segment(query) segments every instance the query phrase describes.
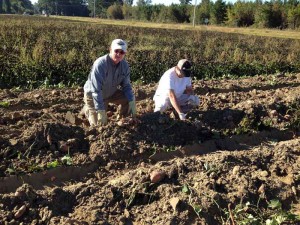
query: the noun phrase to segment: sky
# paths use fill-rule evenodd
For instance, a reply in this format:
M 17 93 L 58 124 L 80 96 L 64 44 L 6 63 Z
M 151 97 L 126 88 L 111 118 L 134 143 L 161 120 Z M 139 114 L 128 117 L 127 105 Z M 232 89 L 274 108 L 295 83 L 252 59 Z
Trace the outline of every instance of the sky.
M 181 3 L 180 2 L 179 0 L 152 0 L 152 4 L 154 5 L 155 4 L 160 4 L 171 5 L 172 3 L 177 4 Z M 36 3 L 38 0 L 31 0 L 32 4 Z M 192 0 L 192 4 L 194 4 L 194 1 L 196 0 Z M 199 1 L 200 0 L 196 1 L 199 2 Z M 135 0 L 134 1 L 135 3 Z
M 154 5 L 155 4 L 161 4 L 168 5 L 166 6 L 173 4 L 171 3 L 176 4 L 180 4 L 180 1 L 178 0 L 152 0 L 152 4 Z M 192 3 L 194 6 L 195 2 L 196 1 L 197 5 L 198 4 L 202 1 L 201 0 L 193 0 L 191 1 L 191 5 Z M 227 0 L 227 1 L 225 0 L 226 3 L 230 3 L 229 2 L 233 3 L 237 0 Z M 37 0 L 31 0 L 32 4 L 36 3 L 39 1 Z M 132 1 L 135 3 L 137 0 Z M 214 3 L 214 0 L 213 1 Z
M 155 5 L 153 4 L 158 4 L 171 5 L 172 3 L 177 4 L 181 3 L 180 2 L 179 0 L 152 0 L 152 4 Z

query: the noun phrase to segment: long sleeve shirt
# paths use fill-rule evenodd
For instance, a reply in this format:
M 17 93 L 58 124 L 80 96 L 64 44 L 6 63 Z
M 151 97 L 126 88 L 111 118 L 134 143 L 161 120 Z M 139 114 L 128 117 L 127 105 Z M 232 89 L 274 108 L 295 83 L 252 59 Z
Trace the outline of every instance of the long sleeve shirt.
M 126 60 L 121 60 L 116 66 L 108 54 L 97 59 L 94 63 L 91 70 L 87 80 L 84 86 L 84 91 L 93 97 L 94 104 L 96 110 L 105 110 L 104 99 L 108 98 L 114 94 L 119 87 L 122 90 L 128 101 L 133 101 L 134 97 L 130 81 L 130 69 Z

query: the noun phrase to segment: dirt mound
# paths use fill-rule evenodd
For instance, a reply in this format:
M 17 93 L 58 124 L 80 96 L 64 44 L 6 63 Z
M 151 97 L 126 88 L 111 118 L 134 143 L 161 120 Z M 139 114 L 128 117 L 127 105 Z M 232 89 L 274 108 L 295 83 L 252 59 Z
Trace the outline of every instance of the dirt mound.
M 299 137 L 300 75 L 280 75 L 260 76 L 235 80 L 194 81 L 195 92 L 201 98 L 201 105 L 188 113 L 186 121 L 180 121 L 172 110 L 162 115 L 153 112 L 153 103 L 152 98 L 156 85 L 134 86 L 137 102 L 139 124 L 134 124 L 127 120 L 121 123 L 117 119 L 117 106 L 109 105 L 110 116 L 108 125 L 100 128 L 90 128 L 85 118 L 80 115 L 83 93 L 81 88 L 60 89 L 20 90 L 0 90 L 0 134 L 0 160 L 0 220 L 12 224 L 107 224 L 262 224 L 280 218 L 287 224 L 295 224 L 300 222 L 292 215 L 299 213 L 300 176 L 299 169 L 300 141 Z
M 116 124 L 111 124 L 105 127 L 99 129 L 99 134 L 96 139 L 96 141 L 91 144 L 90 153 L 91 156 L 97 156 L 106 161 L 115 160 L 132 161 L 132 155 L 135 159 L 133 163 L 137 163 L 138 159 L 142 160 L 151 155 L 157 152 L 172 151 L 176 150 L 178 148 L 197 140 L 199 133 L 197 128 L 192 122 L 184 122 L 173 119 L 168 116 L 150 112 L 150 113 L 140 116 L 138 124 L 121 124 L 121 126 Z

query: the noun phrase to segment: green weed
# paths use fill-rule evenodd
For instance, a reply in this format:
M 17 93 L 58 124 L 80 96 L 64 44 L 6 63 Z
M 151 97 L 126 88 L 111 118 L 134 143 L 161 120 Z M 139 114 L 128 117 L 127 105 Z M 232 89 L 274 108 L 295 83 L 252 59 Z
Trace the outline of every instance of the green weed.
M 34 164 L 33 164 L 29 166 L 28 169 L 29 172 L 35 172 L 42 171 L 43 170 L 42 166 Z
M 177 146 L 164 146 L 162 151 L 165 152 L 173 152 L 177 150 L 176 147 Z
M 182 188 L 182 192 L 189 195 L 188 203 L 193 209 L 197 216 L 200 217 L 200 213 L 202 212 L 202 207 L 198 204 L 197 204 L 192 200 L 196 195 L 197 194 L 188 184 L 184 184 Z
M 300 218 L 299 214 L 298 216 L 290 212 L 285 211 L 282 209 L 282 205 L 280 201 L 276 199 L 273 200 L 272 199 L 268 205 L 268 208 L 272 209 L 273 211 L 269 218 L 266 221 L 266 225 L 278 225 L 282 224 L 286 222 L 291 222 L 288 224 L 292 224 L 294 222 L 300 222 Z
M 69 154 L 65 155 L 65 156 L 61 158 L 62 163 L 66 165 L 72 165 L 72 159 L 70 155 Z
M 58 160 L 57 160 L 47 163 L 47 168 L 55 168 L 59 166 L 59 164 Z
M 0 107 L 7 108 L 10 106 L 10 103 L 6 101 L 2 101 L 1 103 L 0 101 Z
M 219 170 L 218 166 L 214 164 L 206 162 L 205 161 L 204 166 L 203 164 L 206 174 L 210 175 L 208 174 L 211 174 L 213 172 L 218 172 Z
M 296 131 L 300 129 L 300 99 L 295 99 L 295 101 L 290 105 L 288 110 L 287 110 L 286 114 L 290 115 L 291 117 L 287 126 L 287 128 L 289 128 L 293 130 L 294 131 Z
M 68 154 L 64 156 L 59 160 L 57 160 L 47 163 L 47 167 L 48 169 L 50 168 L 54 168 L 58 167 L 62 165 L 68 165 L 68 166 L 72 165 L 72 159 L 70 155 Z
M 268 82 L 270 84 L 268 85 L 275 86 L 278 84 L 277 76 L 275 75 L 271 75 L 273 76 L 268 76 L 269 78 Z
M 10 167 L 6 169 L 6 173 L 10 174 L 8 175 L 12 175 L 16 174 L 16 170 L 12 167 L 11 169 Z
M 182 192 L 187 194 L 191 192 L 190 191 L 189 188 L 187 184 L 184 184 L 182 188 Z
M 260 209 L 258 206 L 259 204 L 254 205 L 249 202 L 237 204 L 234 208 L 231 208 L 231 204 L 228 205 L 228 208 L 221 209 L 226 217 L 221 219 L 223 224 L 229 224 L 254 225 L 259 225 L 263 224 L 270 225 L 291 224 L 296 224 L 296 222 L 299 222 L 300 217 L 290 212 L 284 211 L 281 204 L 279 200 L 271 200 L 268 205 L 268 209 Z

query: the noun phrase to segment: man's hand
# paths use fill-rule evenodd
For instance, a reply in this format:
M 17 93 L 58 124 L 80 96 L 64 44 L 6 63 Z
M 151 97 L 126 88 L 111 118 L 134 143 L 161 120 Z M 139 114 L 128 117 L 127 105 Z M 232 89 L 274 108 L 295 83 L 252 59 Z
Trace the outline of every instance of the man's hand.
M 179 113 L 179 116 L 180 120 L 185 120 L 186 118 L 186 114 L 182 113 Z
M 169 90 L 169 96 L 171 104 L 179 115 L 181 111 L 182 111 L 180 106 L 178 102 L 177 103 L 177 99 L 175 93 L 173 89 Z
M 98 125 L 106 125 L 107 123 L 107 118 L 106 111 L 104 110 L 99 110 L 98 113 Z
M 132 114 L 133 117 L 137 116 L 136 115 L 136 105 L 135 100 L 133 100 L 129 102 L 129 113 Z

